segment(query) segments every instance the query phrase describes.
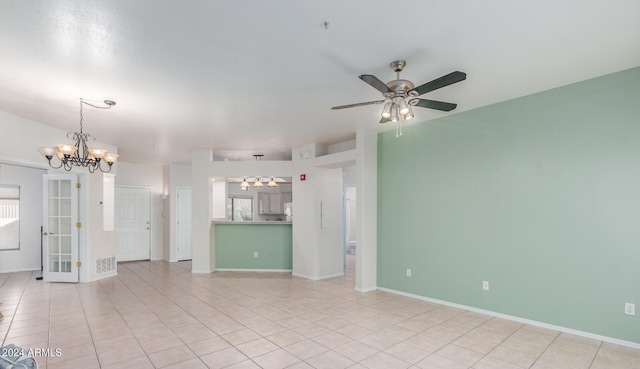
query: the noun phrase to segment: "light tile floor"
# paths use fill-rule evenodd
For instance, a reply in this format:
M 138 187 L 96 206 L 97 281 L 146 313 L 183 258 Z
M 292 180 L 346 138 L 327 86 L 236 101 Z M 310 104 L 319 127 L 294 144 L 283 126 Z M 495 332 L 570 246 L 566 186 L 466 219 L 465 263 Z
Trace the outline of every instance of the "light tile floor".
M 289 273 L 218 272 L 210 275 L 191 275 L 191 263 L 141 262 L 121 263 L 118 267 L 119 276 L 87 284 L 49 283 L 35 280 L 35 273 L 0 274 L 0 309 L 6 317 L 0 322 L 0 342 L 4 345 L 12 343 L 29 348 L 61 348 L 62 356 L 42 355 L 37 357 L 40 368 L 105 368 L 212 368 L 250 369 L 255 368 L 393 369 L 398 368 L 449 369 L 617 369 L 640 368 L 640 351 L 493 317 L 378 291 L 362 294 L 353 291 L 353 256 L 349 256 L 349 266 L 344 277 L 315 281 L 292 277 Z

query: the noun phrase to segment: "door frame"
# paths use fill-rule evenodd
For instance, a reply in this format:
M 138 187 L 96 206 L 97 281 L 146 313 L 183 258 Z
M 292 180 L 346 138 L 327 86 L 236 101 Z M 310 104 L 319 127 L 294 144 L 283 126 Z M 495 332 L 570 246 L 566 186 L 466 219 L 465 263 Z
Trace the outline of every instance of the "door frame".
M 76 264 L 78 262 L 84 263 L 83 255 L 87 252 L 80 252 L 83 247 L 86 251 L 85 240 L 85 234 L 82 228 L 87 226 L 82 216 L 82 207 L 81 205 L 84 194 L 82 190 L 84 186 L 81 176 L 76 173 L 46 173 L 42 175 L 42 192 L 43 196 L 42 201 L 42 220 L 43 224 L 42 233 L 43 246 L 41 250 L 42 264 L 42 275 L 45 281 L 52 282 L 64 282 L 77 283 L 81 281 L 81 274 L 84 275 L 83 269 Z M 72 237 L 72 254 L 71 263 L 72 273 L 76 273 L 74 280 L 69 279 L 51 280 L 47 278 L 48 274 L 54 272 L 49 272 L 49 242 L 48 235 L 43 234 L 51 231 L 48 226 L 49 222 L 48 218 L 49 200 L 49 180 L 71 180 L 71 225 L 72 234 L 75 234 L 75 241 Z M 79 223 L 83 225 L 78 227 L 73 223 Z M 74 216 L 74 208 L 75 210 L 75 219 Z M 80 184 L 79 188 L 76 186 Z M 76 191 L 74 196 L 72 194 Z
M 150 227 L 149 238 L 149 251 L 148 260 L 151 260 L 152 250 L 151 250 L 154 238 L 153 234 L 155 231 L 155 224 L 153 214 L 154 214 L 153 207 L 153 188 L 149 186 L 123 185 L 119 185 L 117 183 L 114 187 L 114 208 L 115 210 L 115 203 L 118 201 L 115 195 L 115 191 L 117 188 L 121 188 L 144 189 L 149 190 L 149 223 Z M 114 227 L 114 231 L 117 232 L 116 228 L 117 222 L 115 222 Z M 117 259 L 117 243 L 116 245 L 116 261 Z

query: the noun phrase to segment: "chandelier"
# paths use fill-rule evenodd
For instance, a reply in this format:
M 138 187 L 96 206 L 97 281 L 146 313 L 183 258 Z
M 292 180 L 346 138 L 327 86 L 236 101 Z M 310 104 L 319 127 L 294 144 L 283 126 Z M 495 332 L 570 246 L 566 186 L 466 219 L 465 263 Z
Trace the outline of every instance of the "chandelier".
M 244 177 L 242 182 L 241 182 L 240 186 L 242 190 L 247 191 L 250 186 L 249 182 L 247 181 L 247 177 Z M 263 187 L 264 185 L 261 177 L 260 176 L 256 176 L 254 182 L 254 187 Z M 276 187 L 278 186 L 276 182 L 272 176 L 271 178 L 267 185 L 269 187 Z M 263 154 L 254 154 L 255 161 L 261 161 L 264 156 Z
M 255 177 L 254 183 L 253 187 L 262 187 L 264 186 L 262 177 Z M 246 177 L 244 177 L 242 182 L 241 182 L 240 186 L 243 190 L 247 190 L 250 186 L 249 182 L 248 182 Z M 273 177 L 271 177 L 267 184 L 268 187 L 276 187 L 278 186 L 276 181 L 275 181 Z
M 50 166 L 55 169 L 63 168 L 69 172 L 74 166 L 87 168 L 92 173 L 98 169 L 105 173 L 110 172 L 113 164 L 117 161 L 118 155 L 103 149 L 89 149 L 87 143 L 95 142 L 95 137 L 88 133 L 83 132 L 83 105 L 88 105 L 95 108 L 104 109 L 109 109 L 116 104 L 113 100 L 104 100 L 105 106 L 98 106 L 85 102 L 80 98 L 80 132 L 67 132 L 67 137 L 76 143 L 72 144 L 58 144 L 57 147 L 39 147 L 38 150 L 48 161 Z M 60 161 L 56 167 L 52 161 L 54 155 Z M 108 167 L 101 165 L 105 161 Z

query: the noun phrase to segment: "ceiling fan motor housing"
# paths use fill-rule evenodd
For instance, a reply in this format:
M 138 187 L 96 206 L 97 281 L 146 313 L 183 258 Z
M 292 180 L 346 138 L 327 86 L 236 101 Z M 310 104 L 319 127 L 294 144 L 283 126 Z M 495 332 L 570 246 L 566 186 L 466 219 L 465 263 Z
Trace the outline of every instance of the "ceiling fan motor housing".
M 402 79 L 399 79 L 388 82 L 387 85 L 394 93 L 385 93 L 385 97 L 391 98 L 395 96 L 406 96 L 407 92 L 416 86 L 410 81 Z

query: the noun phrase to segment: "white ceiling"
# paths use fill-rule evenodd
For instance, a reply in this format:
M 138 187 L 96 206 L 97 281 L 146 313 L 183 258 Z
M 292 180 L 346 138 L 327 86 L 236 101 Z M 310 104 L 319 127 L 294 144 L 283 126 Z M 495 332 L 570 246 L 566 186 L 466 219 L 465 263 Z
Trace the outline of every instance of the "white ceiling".
M 118 103 L 112 110 L 85 109 L 85 129 L 100 141 L 118 146 L 122 162 L 164 163 L 190 160 L 190 149 L 205 148 L 227 152 L 280 152 L 312 142 L 330 144 L 355 137 L 356 128 L 389 129 L 393 127 L 379 124 L 380 105 L 333 111 L 332 106 L 380 99 L 382 95 L 356 77 L 362 73 L 373 74 L 385 82 L 396 78 L 387 65 L 394 59 L 408 60 L 402 76 L 418 85 L 456 70 L 467 72 L 467 80 L 423 96 L 427 98 L 458 103 L 458 109 L 448 113 L 416 108 L 416 123 L 518 97 L 640 65 L 640 0 L 445 1 L 441 0 L 390 1 L 370 0 L 277 1 L 149 0 L 1 0 L 0 5 L 0 110 L 68 131 L 78 130 L 79 97 L 96 103 L 108 98 Z M 321 24 L 328 19 L 328 30 Z

